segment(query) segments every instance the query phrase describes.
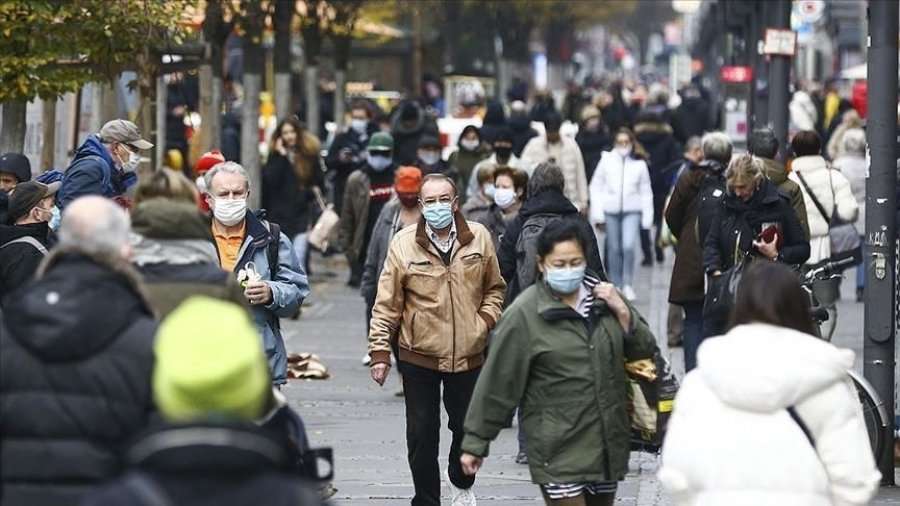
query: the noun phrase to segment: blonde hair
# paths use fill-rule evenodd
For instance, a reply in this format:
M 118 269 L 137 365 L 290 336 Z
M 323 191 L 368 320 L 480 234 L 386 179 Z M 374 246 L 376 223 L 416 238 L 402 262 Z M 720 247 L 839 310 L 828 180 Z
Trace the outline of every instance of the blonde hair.
M 756 185 L 764 176 L 762 161 L 750 154 L 744 154 L 732 160 L 725 172 L 726 183 L 729 190 L 738 185 Z
M 199 193 L 193 183 L 182 174 L 171 169 L 163 168 L 152 173 L 147 178 L 140 181 L 135 190 L 134 201 L 135 207 L 143 201 L 155 198 L 166 198 L 181 202 L 196 204 L 199 197 Z

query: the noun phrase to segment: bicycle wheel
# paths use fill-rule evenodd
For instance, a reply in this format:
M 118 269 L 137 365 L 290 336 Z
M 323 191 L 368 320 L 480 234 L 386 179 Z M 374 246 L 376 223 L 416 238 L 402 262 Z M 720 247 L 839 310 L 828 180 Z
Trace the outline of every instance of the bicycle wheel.
M 848 371 L 848 374 L 852 380 L 856 389 L 871 447 L 876 459 L 879 459 L 885 447 L 886 441 L 887 424 L 888 420 L 884 404 L 871 385 L 860 375 L 852 371 Z

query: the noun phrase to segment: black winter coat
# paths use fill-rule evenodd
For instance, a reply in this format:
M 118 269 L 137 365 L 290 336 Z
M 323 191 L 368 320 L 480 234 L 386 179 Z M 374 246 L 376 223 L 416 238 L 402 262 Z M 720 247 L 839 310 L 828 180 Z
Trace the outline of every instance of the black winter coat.
M 603 126 L 599 131 L 591 132 L 581 128 L 575 138 L 583 157 L 587 181 L 590 182 L 594 172 L 604 152 L 611 150 L 612 140 L 608 132 Z
M 289 466 L 284 441 L 261 429 L 248 425 L 173 425 L 151 431 L 135 443 L 128 452 L 129 472 L 88 496 L 80 506 L 156 506 L 162 503 L 152 501 L 144 490 L 149 489 L 167 501 L 163 504 L 178 506 L 315 506 L 323 503 L 316 493 L 296 476 L 288 474 Z
M 411 127 L 407 126 L 400 120 L 399 113 L 395 114 L 391 124 L 391 132 L 394 142 L 393 160 L 398 165 L 415 165 L 417 161 L 417 152 L 420 140 L 424 136 L 439 138 L 439 130 L 436 121 L 421 108 L 417 107 L 417 118 Z
M 783 233 L 783 244 L 780 250 L 779 262 L 796 265 L 803 264 L 810 256 L 810 246 L 802 227 L 791 205 L 788 197 L 778 191 L 777 185 L 764 178 L 760 186 L 748 202 L 744 202 L 731 193 L 726 195 L 720 212 L 714 216 L 704 246 L 704 264 L 705 272 L 724 271 L 735 264 L 735 250 L 739 255 L 747 253 L 755 257 L 759 255 L 752 243 L 762 230 L 764 224 L 776 224 Z
M 123 262 L 91 257 L 58 248 L 46 258 L 46 272 L 9 302 L 0 325 L 0 440 L 4 465 L 0 469 L 0 494 L 4 506 L 54 506 L 78 504 L 83 495 L 122 470 L 119 452 L 124 444 L 146 425 L 152 408 L 150 383 L 153 366 L 153 339 L 157 328 L 148 305 L 141 295 L 136 274 Z
M 24 237 L 31 237 L 43 245 L 45 249 L 49 249 L 49 237 L 50 231 L 47 223 L 39 223 L 24 225 L 0 225 L 0 307 L 3 307 L 3 300 L 11 293 L 31 280 L 45 254 L 32 244 L 21 242 L 7 244 L 12 241 Z
M 317 186 L 321 188 L 323 184 L 324 176 L 319 164 L 318 155 L 312 162 L 312 181 L 305 186 L 301 186 L 293 166 L 289 159 L 277 152 L 272 152 L 262 170 L 262 206 L 266 211 L 267 219 L 280 225 L 281 229 L 289 239 L 293 240 L 296 235 L 307 231 L 309 227 L 317 205 L 313 187 Z
M 671 174 L 665 170 L 674 162 L 682 158 L 682 153 L 673 135 L 671 127 L 660 121 L 653 122 L 642 122 L 635 125 L 635 135 L 637 139 L 649 154 L 648 166 L 651 180 L 651 185 L 654 195 L 664 199 L 672 187 Z
M 329 148 L 325 161 L 326 165 L 333 175 L 333 191 L 334 209 L 339 213 L 342 208 L 343 195 L 348 177 L 355 170 L 364 166 L 366 161 L 366 149 L 369 139 L 378 129 L 374 122 L 370 122 L 368 126 L 367 135 L 363 136 L 351 128 L 337 135 Z M 348 150 L 351 159 L 342 162 L 340 155 L 343 150 Z
M 683 99 L 682 103 L 676 108 L 672 116 L 672 125 L 676 139 L 682 144 L 686 143 L 689 138 L 695 136 L 701 136 L 706 132 L 714 128 L 710 123 L 710 109 L 707 101 L 699 97 L 690 97 Z
M 539 135 L 538 131 L 531 127 L 531 122 L 528 116 L 519 114 L 511 116 L 508 122 L 513 138 L 513 153 L 516 157 L 520 157 L 525 147 L 530 139 Z
M 554 214 L 559 215 L 561 219 L 573 221 L 581 227 L 585 236 L 589 238 L 588 250 L 585 254 L 587 261 L 587 269 L 597 273 L 601 279 L 607 280 L 605 271 L 593 229 L 588 221 L 562 193 L 554 190 L 547 190 L 536 195 L 528 197 L 516 217 L 507 226 L 497 253 L 501 274 L 508 285 L 505 304 L 509 305 L 526 287 L 519 287 L 516 272 L 518 260 L 516 250 L 516 246 L 523 226 L 530 216 L 541 214 Z

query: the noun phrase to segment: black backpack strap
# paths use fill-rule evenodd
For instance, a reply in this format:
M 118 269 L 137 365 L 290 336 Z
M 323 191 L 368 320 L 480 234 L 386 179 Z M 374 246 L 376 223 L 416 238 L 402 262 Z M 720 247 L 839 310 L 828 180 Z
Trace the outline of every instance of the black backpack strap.
M 796 410 L 794 406 L 791 406 L 786 408 L 789 415 L 792 419 L 799 427 L 811 445 L 815 450 L 816 446 L 815 441 L 809 428 L 799 415 Z
M 830 226 L 831 219 L 829 215 L 826 213 L 824 208 L 811 189 L 806 182 L 801 172 L 797 171 L 797 174 L 803 187 L 809 195 L 818 211 L 821 215 L 828 226 Z
M 273 239 L 267 244 L 267 259 L 269 264 L 270 276 L 273 281 L 279 271 L 279 250 L 281 230 L 278 224 L 271 222 L 267 222 L 268 229 Z

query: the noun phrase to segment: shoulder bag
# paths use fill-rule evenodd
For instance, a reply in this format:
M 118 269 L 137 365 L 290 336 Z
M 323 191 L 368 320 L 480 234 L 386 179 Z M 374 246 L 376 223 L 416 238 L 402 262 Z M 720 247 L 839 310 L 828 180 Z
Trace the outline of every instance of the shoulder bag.
M 853 265 L 860 263 L 862 259 L 860 235 L 853 223 L 842 220 L 837 214 L 837 204 L 835 200 L 833 184 L 831 177 L 831 170 L 829 166 L 829 183 L 832 194 L 833 209 L 831 214 L 826 213 L 824 208 L 807 183 L 801 172 L 797 172 L 800 181 L 818 211 L 825 221 L 829 228 L 829 236 L 832 261 L 852 257 L 857 260 Z
M 309 233 L 308 238 L 308 243 L 321 252 L 326 252 L 330 243 L 331 237 L 337 226 L 340 218 L 333 208 L 333 204 L 327 203 L 324 198 L 319 187 L 317 186 L 312 188 L 321 211 L 321 213 L 314 226 Z

